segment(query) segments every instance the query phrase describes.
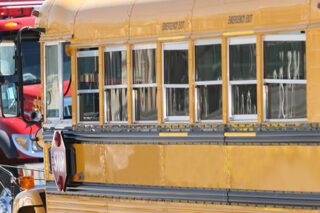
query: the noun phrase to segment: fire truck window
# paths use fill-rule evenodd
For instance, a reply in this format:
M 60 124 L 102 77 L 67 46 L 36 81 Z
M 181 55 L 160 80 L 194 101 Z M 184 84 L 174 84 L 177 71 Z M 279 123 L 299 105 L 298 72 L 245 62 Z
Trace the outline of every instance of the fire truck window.
M 4 43 L 0 45 L 0 74 L 3 75 L 13 75 L 15 71 L 15 67 L 14 58 L 13 58 L 15 54 L 15 48 L 13 43 Z
M 46 46 L 45 50 L 46 80 L 46 117 L 51 118 L 58 118 L 59 116 L 59 98 L 57 98 L 59 93 L 59 88 L 58 67 L 58 45 L 49 45 L 51 46 Z
M 41 82 L 40 75 L 40 44 L 37 42 L 23 42 L 22 45 L 22 52 L 23 56 L 22 60 L 23 74 L 23 78 L 24 84 L 38 84 Z

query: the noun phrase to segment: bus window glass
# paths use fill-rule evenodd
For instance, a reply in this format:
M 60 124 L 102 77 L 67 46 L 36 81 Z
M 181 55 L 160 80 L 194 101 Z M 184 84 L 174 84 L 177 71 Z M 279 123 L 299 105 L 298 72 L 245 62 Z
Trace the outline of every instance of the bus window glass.
M 134 91 L 134 95 L 135 105 L 134 103 L 135 109 L 135 120 L 138 121 L 156 121 L 157 119 L 157 104 L 156 100 L 157 94 L 157 88 L 155 87 L 144 87 L 140 88 L 135 88 Z
M 229 97 L 231 101 L 229 108 L 230 116 L 230 120 L 256 121 L 257 117 L 257 92 L 256 83 L 257 85 L 256 76 L 256 37 L 240 37 L 238 38 L 231 38 L 229 41 Z
M 84 49 L 77 52 L 77 60 L 78 80 L 79 84 L 78 85 L 78 99 L 79 119 L 80 122 L 94 122 L 99 121 L 99 95 L 98 84 L 99 86 L 98 77 L 98 66 L 99 68 L 98 59 L 98 50 L 90 50 Z
M 23 55 L 22 60 L 23 74 L 23 78 L 24 84 L 39 84 L 41 80 L 40 77 L 40 43 L 38 42 L 22 42 L 22 53 Z
M 167 107 L 166 105 L 167 112 L 167 116 L 188 116 L 189 114 L 189 89 L 185 88 L 167 88 L 166 91 L 167 101 L 166 99 Z
M 78 67 L 79 83 L 78 88 L 81 89 L 98 89 L 98 57 L 96 56 L 90 56 L 86 57 L 82 57 L 78 58 Z
M 196 121 L 205 121 L 222 120 L 222 88 L 221 65 L 221 39 L 217 40 L 203 40 L 195 41 L 195 82 L 196 114 Z
M 163 44 L 163 72 L 164 86 L 163 84 L 164 92 L 164 121 L 189 121 L 189 89 L 188 66 L 188 44 L 184 42 L 178 42 L 176 43 L 167 43 Z
M 123 88 L 117 88 L 115 89 L 111 89 L 107 90 L 106 97 L 108 106 L 107 107 L 107 111 L 106 116 L 107 114 L 107 120 L 110 122 L 114 122 L 127 121 L 128 117 L 127 110 L 127 89 Z
M 0 74 L 3 75 L 13 75 L 15 71 L 15 65 L 14 58 L 13 58 L 15 54 L 15 47 L 13 43 L 4 43 L 0 44 Z
M 99 94 L 97 93 L 84 93 L 79 95 L 80 113 L 80 121 L 98 121 L 99 119 Z
M 156 73 L 156 44 L 147 44 L 145 45 L 138 45 L 134 46 L 132 51 L 133 69 L 133 91 L 134 103 L 133 107 L 134 111 L 134 121 L 139 122 L 146 121 L 150 122 L 151 121 L 157 122 L 157 96 Z
M 106 122 L 114 122 L 119 123 L 126 122 L 128 118 L 127 103 L 127 52 L 125 46 L 113 46 L 105 48 L 104 56 L 105 66 L 105 91 L 106 117 L 105 115 Z
M 306 62 L 305 64 L 306 57 L 305 34 L 291 34 L 289 35 L 267 35 L 264 41 L 264 85 L 266 97 L 265 102 L 265 112 L 267 120 L 300 119 L 306 119 L 307 114 L 306 91 Z
M 58 67 L 58 45 L 49 45 L 45 47 L 45 52 L 46 84 L 46 117 L 49 118 L 59 118 L 59 98 L 57 98 L 57 94 L 59 94 L 59 88 Z
M 197 45 L 195 48 L 195 72 L 196 76 L 195 80 L 198 81 L 206 81 L 221 80 L 221 44 L 217 44 L 213 45 Z
M 133 64 L 133 84 L 145 84 L 156 83 L 156 74 L 155 49 L 140 49 L 138 50 L 133 50 L 132 58 Z
M 106 67 L 106 80 L 105 78 L 106 85 L 117 85 L 126 84 L 126 79 L 127 81 L 126 74 L 127 76 L 126 61 L 126 51 L 115 51 L 113 52 L 109 52 L 105 53 Z

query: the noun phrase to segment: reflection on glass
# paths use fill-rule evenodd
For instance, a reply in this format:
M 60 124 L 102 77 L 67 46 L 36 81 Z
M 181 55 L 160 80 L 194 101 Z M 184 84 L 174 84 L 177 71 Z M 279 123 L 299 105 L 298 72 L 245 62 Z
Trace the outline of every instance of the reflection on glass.
M 232 114 L 256 114 L 257 112 L 257 108 L 256 103 L 257 99 L 256 94 L 256 85 L 236 85 L 232 86 Z
M 72 117 L 72 97 L 70 96 L 66 97 L 64 97 L 64 102 L 63 117 L 65 119 L 71 119 Z
M 300 84 L 266 84 L 267 100 L 267 119 L 289 119 L 302 118 L 306 118 L 306 85 Z
M 51 118 L 58 118 L 59 116 L 59 100 L 58 96 L 59 92 L 58 69 L 58 45 L 49 45 L 51 46 L 46 46 L 45 50 L 45 54 L 46 82 L 46 117 Z
M 205 86 L 199 86 L 197 89 L 199 100 L 198 113 L 200 121 L 201 120 L 221 120 L 222 118 L 222 86 L 220 85 L 207 85 Z
M 121 85 L 126 84 L 127 77 L 126 79 L 127 72 L 126 65 L 127 67 L 126 55 L 126 51 L 115 51 L 113 52 L 105 52 L 104 55 L 106 63 L 105 70 L 105 84 L 108 85 Z
M 79 57 L 78 60 L 78 78 L 79 82 L 78 89 L 98 89 L 98 66 L 99 68 L 98 61 L 98 57 L 96 56 L 91 56 L 87 57 Z
M 70 94 L 71 90 L 71 57 L 66 55 L 66 45 L 70 43 L 69 42 L 65 42 L 62 47 L 63 55 L 63 93 L 66 94 L 63 100 L 64 104 L 63 113 L 63 118 L 66 119 L 71 119 L 72 117 L 72 97 L 70 96 L 66 97 L 69 92 Z
M 99 121 L 99 94 L 97 93 L 84 93 L 86 94 L 81 94 L 79 95 L 80 113 L 80 121 Z
M 24 84 L 37 84 L 41 82 L 40 71 L 40 43 L 38 42 L 22 42 L 22 52 L 23 56 L 22 60 L 23 72 L 23 78 Z M 58 60 L 54 62 L 58 63 Z
M 6 83 L 1 85 L 1 89 L 2 95 L 1 97 L 2 111 L 3 114 L 8 117 L 13 116 L 17 116 L 18 110 L 17 96 L 17 92 L 16 87 L 14 83 Z
M 133 64 L 133 84 L 143 84 L 156 83 L 156 64 L 155 53 L 155 49 L 144 49 L 140 50 L 133 50 L 132 58 Z
M 156 87 L 151 87 L 149 88 L 140 88 L 134 89 L 135 105 L 135 120 L 138 121 L 150 121 L 157 120 L 157 104 L 156 99 L 157 95 L 157 91 Z
M 167 88 L 166 91 L 166 101 L 167 107 L 166 105 L 167 112 L 167 116 L 188 116 L 189 114 L 189 89 L 187 88 Z
M 65 49 L 67 44 L 69 44 L 69 42 L 65 42 L 65 44 L 64 42 L 62 47 L 63 55 L 63 80 L 65 81 L 69 81 L 71 78 L 71 57 L 69 56 L 67 56 Z
M 127 121 L 128 117 L 127 108 L 127 90 L 124 88 L 121 88 L 117 89 L 109 89 L 106 91 L 107 107 L 106 118 L 107 116 L 107 121 Z
M 256 80 L 256 45 L 254 44 L 243 44 L 241 45 L 230 45 L 230 53 L 229 51 L 230 57 L 230 80 Z
M 305 58 L 306 60 L 305 51 L 305 41 L 265 41 L 264 44 L 264 78 L 269 79 L 305 79 Z
M 220 43 L 215 45 L 210 45 L 196 46 L 195 49 L 195 75 L 196 81 L 206 81 L 221 80 L 221 47 Z
M 188 51 L 186 50 L 165 50 L 164 53 L 164 84 L 188 84 Z
M 4 43 L 0 45 L 0 74 L 3 75 L 13 75 L 15 71 L 15 65 L 14 58 L 13 58 L 15 54 L 15 47 L 13 43 L 11 44 L 12 43 L 8 44 Z

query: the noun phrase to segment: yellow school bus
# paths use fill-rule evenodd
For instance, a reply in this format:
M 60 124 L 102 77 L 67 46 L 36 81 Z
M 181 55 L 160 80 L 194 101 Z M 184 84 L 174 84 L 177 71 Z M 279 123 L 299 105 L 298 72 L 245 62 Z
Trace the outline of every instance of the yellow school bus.
M 43 135 L 46 178 L 46 212 L 320 212 L 320 97 L 320 0 L 314 0 L 47 0 L 40 12 L 36 25 L 46 30 L 41 36 L 42 74 L 42 93 Z M 15 212 L 23 207 L 22 194 L 15 204 Z M 71 76 L 64 75 L 71 68 Z M 71 103 L 72 107 L 65 107 L 67 102 Z

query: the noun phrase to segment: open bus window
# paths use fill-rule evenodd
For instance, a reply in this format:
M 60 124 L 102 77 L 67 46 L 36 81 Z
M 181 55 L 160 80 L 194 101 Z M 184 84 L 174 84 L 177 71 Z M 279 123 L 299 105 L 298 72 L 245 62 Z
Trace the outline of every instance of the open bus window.
M 184 42 L 178 42 L 176 43 L 167 43 L 163 44 L 163 72 L 164 86 L 163 84 L 164 92 L 164 99 L 165 103 L 164 108 L 164 117 L 166 121 L 189 121 L 189 89 L 188 66 L 188 43 Z
M 0 75 L 3 76 L 13 75 L 15 72 L 15 61 L 14 63 L 15 48 L 14 43 L 1 43 L 0 46 Z
M 104 52 L 105 72 L 105 88 L 106 98 L 105 102 L 106 106 L 106 122 L 125 122 L 128 120 L 127 103 L 127 54 L 125 46 L 111 46 L 105 48 Z
M 46 117 L 49 118 L 59 118 L 59 98 L 57 97 L 59 93 L 59 88 L 58 67 L 58 45 L 47 45 L 45 49 L 46 79 Z
M 99 86 L 98 71 L 99 64 L 98 55 L 98 50 L 90 50 L 85 49 L 78 51 L 77 56 L 78 85 L 79 110 L 80 114 L 79 117 L 79 121 L 83 121 L 88 122 L 92 121 L 94 122 L 99 121 L 99 95 L 98 84 Z
M 265 36 L 264 43 L 264 74 L 265 104 L 265 112 L 267 120 L 274 120 L 293 119 L 297 120 L 302 119 L 306 119 L 306 111 L 307 107 L 306 100 L 306 66 L 305 59 L 306 55 L 305 44 L 305 34 L 295 34 L 285 35 L 271 35 Z
M 134 121 L 139 123 L 140 121 L 147 122 L 157 121 L 157 95 L 156 72 L 156 44 L 144 44 L 142 45 L 134 45 L 132 50 L 133 72 L 133 89 L 134 105 L 133 103 Z
M 256 121 L 257 117 L 257 94 L 256 83 L 257 85 L 256 76 L 256 37 L 241 37 L 239 38 L 234 38 L 230 39 L 229 44 L 229 98 L 231 102 L 229 111 L 231 112 L 230 120 Z
M 65 47 L 68 42 L 57 42 L 45 44 L 45 89 L 45 116 L 47 120 L 56 121 L 60 121 L 72 118 L 72 98 L 70 94 L 71 84 L 70 86 L 71 81 L 70 77 L 71 73 L 70 56 L 67 56 L 65 52 Z
M 222 97 L 221 56 L 221 39 L 209 40 L 201 40 L 195 41 L 195 86 L 196 92 L 195 96 L 196 106 L 196 121 L 222 121 Z

